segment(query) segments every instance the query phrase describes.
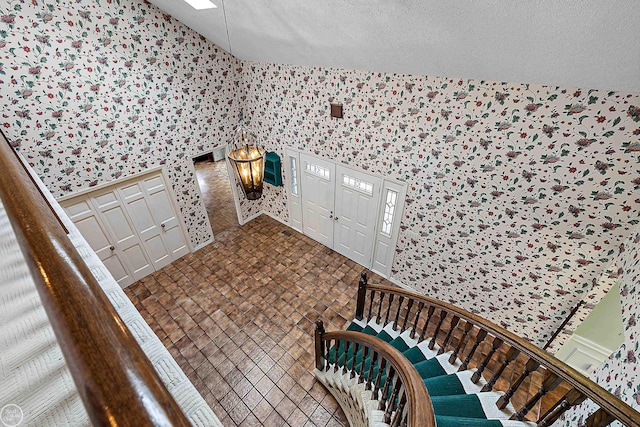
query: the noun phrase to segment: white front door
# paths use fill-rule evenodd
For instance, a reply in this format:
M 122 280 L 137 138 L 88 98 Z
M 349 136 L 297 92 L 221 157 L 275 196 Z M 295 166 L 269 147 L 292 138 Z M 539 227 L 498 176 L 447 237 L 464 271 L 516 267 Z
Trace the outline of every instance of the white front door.
M 115 190 L 107 190 L 93 197 L 91 201 L 95 207 L 101 214 L 106 226 L 109 230 L 115 241 L 111 242 L 113 249 L 116 253 L 123 254 L 120 257 L 121 261 L 128 264 L 134 280 L 138 280 L 153 272 L 155 269 L 147 257 L 141 241 L 128 219 L 129 218 Z
M 335 204 L 334 250 L 368 268 L 371 266 L 376 230 L 376 222 L 380 198 L 381 179 L 343 166 L 338 165 L 336 171 Z
M 297 172 L 300 177 L 300 188 L 296 187 L 293 175 L 293 167 L 289 168 L 291 183 L 290 195 L 293 199 L 300 192 L 302 204 L 302 230 L 304 234 L 368 268 L 372 266 L 377 221 L 380 202 L 382 179 L 353 169 L 301 153 Z
M 300 172 L 302 185 L 303 227 L 304 234 L 333 249 L 334 225 L 334 196 L 335 164 L 302 154 L 300 154 Z

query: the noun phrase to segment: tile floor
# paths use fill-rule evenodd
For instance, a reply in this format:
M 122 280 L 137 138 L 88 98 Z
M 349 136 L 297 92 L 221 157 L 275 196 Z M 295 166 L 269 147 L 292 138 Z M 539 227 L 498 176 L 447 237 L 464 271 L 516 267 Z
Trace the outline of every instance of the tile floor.
M 322 245 L 264 215 L 249 223 L 218 233 L 214 243 L 173 263 L 124 290 L 225 426 L 347 426 L 347 420 L 334 399 L 314 378 L 313 336 L 314 322 L 322 318 L 327 330 L 342 330 L 353 317 L 357 284 L 362 267 Z M 543 379 L 537 374 L 514 400 L 522 405 L 528 396 L 526 389 L 536 388 Z M 505 390 L 514 379 L 511 367 L 500 377 L 499 388 Z M 369 273 L 369 283 L 391 284 L 379 276 Z M 489 364 L 488 372 L 494 371 L 504 357 L 503 353 Z M 490 345 L 486 344 L 478 353 L 486 354 Z M 534 409 L 527 418 L 534 418 L 538 411 Z
M 353 318 L 358 277 L 363 267 L 266 216 L 262 216 L 247 224 L 218 234 L 214 243 L 177 261 L 157 272 L 128 287 L 125 291 L 218 416 L 225 426 L 335 426 L 348 425 L 334 398 L 313 378 L 313 339 L 314 321 L 322 319 L 327 330 L 344 329 L 348 320 Z
M 226 161 L 222 160 L 216 162 L 205 160 L 203 161 L 198 161 L 194 163 L 196 175 L 203 199 L 204 204 L 208 214 L 214 236 L 221 232 L 228 230 L 239 225 L 230 183 L 228 171 L 226 165 Z

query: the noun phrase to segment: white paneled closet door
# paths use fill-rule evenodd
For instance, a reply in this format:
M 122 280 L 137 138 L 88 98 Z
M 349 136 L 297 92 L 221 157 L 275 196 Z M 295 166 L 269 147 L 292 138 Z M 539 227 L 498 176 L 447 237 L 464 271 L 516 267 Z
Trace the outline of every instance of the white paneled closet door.
M 177 211 L 172 204 L 171 199 L 164 180 L 161 175 L 155 175 L 141 181 L 143 188 L 147 195 L 147 199 L 153 215 L 157 224 L 160 224 L 161 231 L 160 235 L 173 261 L 189 253 L 189 249 L 185 235 L 181 227 L 180 220 L 177 215 Z
M 87 242 L 105 265 L 119 285 L 124 288 L 135 281 L 129 273 L 129 268 L 121 261 L 121 257 L 119 251 L 112 243 L 108 232 L 102 224 L 99 216 L 88 199 L 85 199 L 66 205 L 66 211 L 70 218 L 74 223 Z
M 96 190 L 61 201 L 62 205 L 87 241 L 122 287 L 127 286 L 190 252 L 185 232 L 165 180 L 161 172 L 156 171 Z
M 123 255 L 119 257 L 121 262 L 128 265 L 130 269 L 129 271 L 134 281 L 138 280 L 150 274 L 155 270 L 147 255 L 142 242 L 130 220 L 129 216 L 115 189 L 104 190 L 99 194 L 95 195 L 91 200 L 96 210 L 101 214 L 101 218 L 111 237 L 113 250 Z
M 164 242 L 160 225 L 155 220 L 148 200 L 140 182 L 135 182 L 130 184 L 118 187 L 118 192 L 122 198 L 125 206 L 137 232 L 140 237 L 148 255 L 156 270 L 157 270 L 167 265 L 173 260 Z

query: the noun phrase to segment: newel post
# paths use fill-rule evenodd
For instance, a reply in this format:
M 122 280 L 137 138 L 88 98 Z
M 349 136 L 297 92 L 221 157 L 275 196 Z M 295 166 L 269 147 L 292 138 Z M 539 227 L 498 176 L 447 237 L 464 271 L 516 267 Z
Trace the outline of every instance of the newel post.
M 355 317 L 358 321 L 363 319 L 363 315 L 365 303 L 366 290 L 367 286 L 367 276 L 366 271 L 362 271 L 358 286 L 357 299 Z
M 323 352 L 323 339 L 325 332 L 322 320 L 316 320 L 315 337 L 315 356 L 316 368 L 321 371 L 325 368 L 325 362 Z

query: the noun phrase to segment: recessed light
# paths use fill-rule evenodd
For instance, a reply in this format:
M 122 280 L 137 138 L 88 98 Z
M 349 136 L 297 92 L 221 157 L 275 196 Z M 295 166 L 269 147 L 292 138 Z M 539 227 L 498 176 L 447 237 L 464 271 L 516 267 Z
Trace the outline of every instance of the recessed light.
M 217 6 L 210 1 L 208 0 L 184 0 L 192 7 L 197 10 L 209 9 L 213 8 L 217 8 Z

